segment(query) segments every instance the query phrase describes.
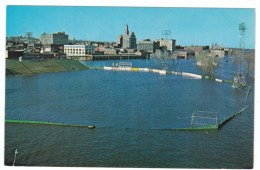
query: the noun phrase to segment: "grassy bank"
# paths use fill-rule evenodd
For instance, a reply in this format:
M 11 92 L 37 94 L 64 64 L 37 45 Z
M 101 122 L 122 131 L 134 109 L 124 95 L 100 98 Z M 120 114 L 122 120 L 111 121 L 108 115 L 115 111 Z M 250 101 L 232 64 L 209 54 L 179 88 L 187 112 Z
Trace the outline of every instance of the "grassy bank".
M 21 62 L 17 60 L 6 60 L 6 74 L 9 75 L 26 75 L 43 73 L 52 72 L 71 71 L 80 70 L 84 70 L 89 69 L 89 68 L 78 61 L 76 60 L 49 60 L 37 61 L 25 60 Z

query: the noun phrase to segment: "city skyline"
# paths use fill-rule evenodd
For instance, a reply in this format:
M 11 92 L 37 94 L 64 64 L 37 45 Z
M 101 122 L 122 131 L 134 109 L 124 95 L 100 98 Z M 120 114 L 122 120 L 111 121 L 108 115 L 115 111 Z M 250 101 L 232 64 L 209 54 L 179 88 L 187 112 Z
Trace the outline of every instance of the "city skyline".
M 64 31 L 69 35 L 69 39 L 91 40 L 94 41 L 111 41 L 115 42 L 118 35 L 124 33 L 124 28 L 127 23 L 129 27 L 129 31 L 134 31 L 138 42 L 148 38 L 154 40 L 164 37 L 161 32 L 164 30 L 171 30 L 171 34 L 168 38 L 176 39 L 176 44 L 185 46 L 194 45 L 210 45 L 213 43 L 217 43 L 226 47 L 239 47 L 239 33 L 238 26 L 241 22 L 245 22 L 247 29 L 245 39 L 245 48 L 255 48 L 255 10 L 249 8 L 245 9 L 237 8 L 172 8 L 124 7 L 98 7 L 46 6 L 7 6 L 6 36 L 14 36 L 25 35 L 25 32 L 33 32 L 33 37 L 39 37 L 43 32 L 50 33 Z

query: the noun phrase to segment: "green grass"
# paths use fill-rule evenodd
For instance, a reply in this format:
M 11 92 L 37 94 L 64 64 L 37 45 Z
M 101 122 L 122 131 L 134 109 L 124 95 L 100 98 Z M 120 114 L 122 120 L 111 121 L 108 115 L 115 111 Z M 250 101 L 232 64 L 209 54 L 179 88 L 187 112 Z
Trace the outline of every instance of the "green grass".
M 41 64 L 45 67 L 52 72 L 55 72 L 66 71 L 68 70 L 54 60 L 48 60 L 46 61 L 42 61 Z
M 33 124 L 48 125 L 62 126 L 66 126 L 79 127 L 87 127 L 85 128 L 89 127 L 85 125 L 72 124 L 68 124 L 53 122 L 36 121 L 26 120 L 5 120 L 6 123 L 13 123 L 28 124 Z
M 61 65 L 68 70 L 84 70 L 88 69 L 88 67 L 80 63 L 79 61 L 75 60 L 55 60 L 57 63 Z
M 22 64 L 26 65 L 24 66 L 26 67 L 34 73 L 43 73 L 50 72 L 50 70 L 43 65 L 42 66 L 41 62 L 37 61 L 28 61 L 24 60 L 23 62 L 22 60 Z
M 34 74 L 51 72 L 55 72 L 79 70 L 85 70 L 90 68 L 84 65 L 79 61 L 75 60 L 69 60 L 63 59 L 65 60 L 48 60 L 38 61 L 24 60 L 21 62 L 17 60 L 6 60 L 6 70 L 7 74 L 12 75 L 27 75 Z
M 27 75 L 32 74 L 32 71 L 31 71 L 23 64 L 19 61 L 15 60 L 6 60 L 6 68 L 9 70 L 7 71 L 14 75 Z

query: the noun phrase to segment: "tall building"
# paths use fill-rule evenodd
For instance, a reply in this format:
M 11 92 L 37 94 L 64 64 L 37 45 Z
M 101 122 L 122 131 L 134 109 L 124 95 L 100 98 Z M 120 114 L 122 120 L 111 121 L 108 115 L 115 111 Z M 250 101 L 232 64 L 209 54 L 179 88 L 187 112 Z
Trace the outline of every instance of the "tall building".
M 59 33 L 47 34 L 45 33 L 41 34 L 40 41 L 43 44 L 68 44 L 68 35 L 65 34 L 65 32 L 57 32 Z
M 125 31 L 125 35 L 129 35 L 128 25 L 126 23 Z
M 164 38 L 158 40 L 160 45 L 160 47 L 166 46 L 168 51 L 171 51 L 169 52 L 173 53 L 175 48 L 176 42 L 176 40 L 172 39 L 162 39 Z
M 123 41 L 123 36 L 121 35 L 120 34 L 117 38 L 116 42 L 117 46 L 122 47 Z
M 129 32 L 128 25 L 126 25 L 125 30 L 125 31 L 124 35 L 119 35 L 117 39 L 117 44 L 121 43 L 120 44 L 121 46 L 126 49 L 136 49 L 136 37 L 134 33 L 135 32 Z

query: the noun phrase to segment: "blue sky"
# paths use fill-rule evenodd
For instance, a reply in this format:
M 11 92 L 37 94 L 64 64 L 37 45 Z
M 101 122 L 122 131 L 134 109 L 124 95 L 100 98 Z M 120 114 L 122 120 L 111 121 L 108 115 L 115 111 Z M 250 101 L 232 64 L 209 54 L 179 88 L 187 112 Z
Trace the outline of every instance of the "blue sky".
M 68 34 L 70 39 L 74 38 L 86 40 L 107 41 L 115 41 L 118 34 L 123 34 L 125 25 L 129 24 L 129 30 L 135 32 L 138 41 L 148 38 L 155 40 L 162 37 L 162 30 L 171 30 L 170 38 L 176 39 L 176 45 L 210 45 L 214 43 L 222 44 L 226 47 L 239 47 L 239 33 L 238 24 L 244 21 L 247 27 L 245 39 L 245 44 L 246 48 L 255 48 L 255 9 L 231 8 L 168 8 L 122 7 L 103 7 L 63 6 L 7 6 L 6 32 L 7 36 L 25 35 L 25 32 L 33 32 L 34 37 L 39 37 L 42 32 L 51 33 L 64 31 Z

